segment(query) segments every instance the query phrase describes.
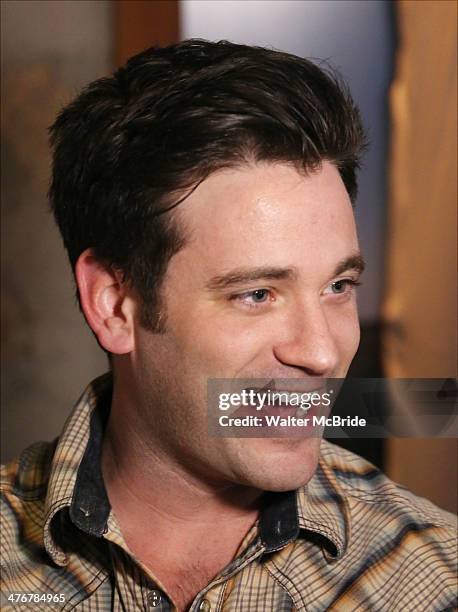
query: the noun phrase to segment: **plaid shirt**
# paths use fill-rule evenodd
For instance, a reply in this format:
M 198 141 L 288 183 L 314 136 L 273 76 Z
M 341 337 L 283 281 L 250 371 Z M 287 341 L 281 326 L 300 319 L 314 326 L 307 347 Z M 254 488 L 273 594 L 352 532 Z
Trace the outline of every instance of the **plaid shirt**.
M 454 517 L 393 483 L 373 466 L 357 456 L 324 441 L 318 467 L 312 480 L 303 488 L 293 492 L 267 494 L 259 519 L 247 535 L 235 559 L 218 574 L 195 598 L 189 609 L 193 612 L 296 611 L 437 611 L 454 610 L 456 606 L 455 558 L 457 543 Z M 148 570 L 129 552 L 110 507 L 100 468 L 101 444 L 111 398 L 111 379 L 106 374 L 92 383 L 81 398 L 56 443 L 35 443 L 4 468 L 2 476 L 2 609 L 37 610 L 55 609 L 88 611 L 125 610 L 174 610 L 174 606 Z

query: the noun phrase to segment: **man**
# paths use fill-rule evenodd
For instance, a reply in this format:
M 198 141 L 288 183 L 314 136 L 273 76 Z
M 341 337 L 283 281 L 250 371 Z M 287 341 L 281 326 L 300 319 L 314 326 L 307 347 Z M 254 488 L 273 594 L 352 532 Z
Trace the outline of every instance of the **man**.
M 53 595 L 53 606 L 68 610 L 387 610 L 446 610 L 454 606 L 453 517 L 400 488 L 360 458 L 312 437 L 224 437 L 207 435 L 207 381 L 214 379 L 284 380 L 313 389 L 327 379 L 344 377 L 359 343 L 355 288 L 363 268 L 351 206 L 356 194 L 356 170 L 364 139 L 359 114 L 344 86 L 310 62 L 284 53 L 240 45 L 191 40 L 165 49 L 151 49 L 135 57 L 111 77 L 93 83 L 61 113 L 51 130 L 54 158 L 51 202 L 74 271 L 82 310 L 99 343 L 109 356 L 112 373 L 95 381 L 83 395 L 56 443 L 34 445 L 4 469 L 4 599 L 12 605 L 14 594 Z

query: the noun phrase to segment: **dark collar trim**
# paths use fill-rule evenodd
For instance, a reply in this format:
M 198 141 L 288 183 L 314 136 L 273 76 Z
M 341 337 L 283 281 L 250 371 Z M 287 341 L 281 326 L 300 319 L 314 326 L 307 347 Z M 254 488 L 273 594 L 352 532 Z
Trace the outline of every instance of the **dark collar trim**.
M 298 538 L 300 529 L 297 508 L 296 491 L 265 493 L 265 504 L 261 512 L 260 521 L 260 532 L 261 540 L 265 548 L 265 553 L 270 553 L 278 550 Z
M 111 405 L 112 391 L 111 387 L 100 397 L 91 416 L 89 438 L 84 455 L 78 470 L 73 496 L 69 511 L 72 522 L 83 531 L 93 536 L 100 537 L 106 532 L 107 522 L 111 507 L 105 487 L 101 469 L 101 457 L 103 436 Z

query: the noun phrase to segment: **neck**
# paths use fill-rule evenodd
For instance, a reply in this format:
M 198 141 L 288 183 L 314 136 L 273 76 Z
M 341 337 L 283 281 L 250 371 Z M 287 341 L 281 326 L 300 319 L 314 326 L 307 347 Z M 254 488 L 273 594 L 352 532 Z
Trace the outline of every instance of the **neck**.
M 112 408 L 104 440 L 102 456 L 102 472 L 112 508 L 124 531 L 128 523 L 148 525 L 149 529 L 170 534 L 170 527 L 178 534 L 181 527 L 197 539 L 208 530 L 208 525 L 215 521 L 232 529 L 237 525 L 249 527 L 256 520 L 262 492 L 256 489 L 231 483 L 210 481 L 192 472 L 185 463 L 172 456 L 159 441 L 143 435 L 145 428 L 138 417 L 131 400 L 119 393 L 115 388 L 113 393 Z
M 160 433 L 154 432 L 142 420 L 139 399 L 132 395 L 133 385 L 122 385 L 123 395 L 114 384 L 112 407 L 103 446 L 102 457 L 102 471 L 112 509 L 128 549 L 150 574 L 151 578 L 168 593 L 178 610 L 187 610 L 195 595 L 235 558 L 250 528 L 256 522 L 262 492 L 255 489 L 204 477 L 187 467 L 193 462 L 181 460 L 163 444 Z

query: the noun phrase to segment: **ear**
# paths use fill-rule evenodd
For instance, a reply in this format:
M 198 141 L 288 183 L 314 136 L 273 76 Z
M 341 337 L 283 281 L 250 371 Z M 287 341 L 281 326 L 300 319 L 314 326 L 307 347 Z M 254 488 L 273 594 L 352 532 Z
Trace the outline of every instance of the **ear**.
M 76 281 L 78 286 L 81 304 L 86 320 L 96 336 L 101 346 L 110 353 L 123 354 L 131 352 L 134 348 L 134 325 L 135 303 L 122 280 L 121 274 L 101 262 L 96 258 L 92 249 L 87 249 L 79 256 L 75 269 Z

